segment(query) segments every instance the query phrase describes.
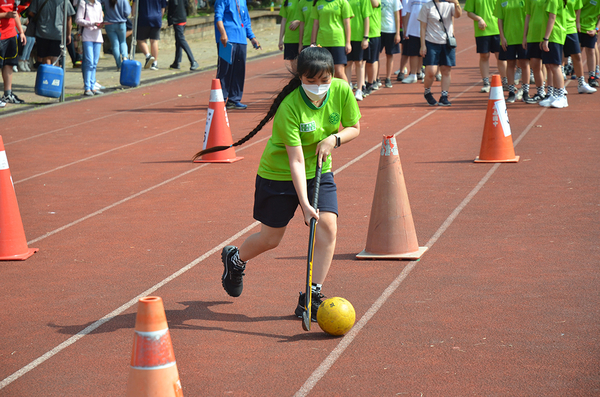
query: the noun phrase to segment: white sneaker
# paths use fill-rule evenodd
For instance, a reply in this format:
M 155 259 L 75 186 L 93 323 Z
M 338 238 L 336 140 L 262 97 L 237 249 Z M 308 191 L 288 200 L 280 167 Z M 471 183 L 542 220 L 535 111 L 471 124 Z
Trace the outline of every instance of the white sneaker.
M 358 89 L 355 93 L 355 97 L 357 101 L 362 101 L 363 99 L 363 94 L 362 90 Z
M 19 60 L 18 63 L 18 71 L 21 72 L 26 72 L 27 70 L 25 65 L 25 61 L 21 60 Z
M 94 87 L 93 91 L 98 90 L 102 90 L 107 88 L 103 86 L 97 82 L 96 82 L 94 86 Z
M 551 105 L 552 107 L 557 108 L 564 108 L 568 107 L 568 101 L 566 96 L 562 96 L 557 98 L 551 103 Z
M 14 73 L 18 73 L 19 71 L 18 67 L 17 65 L 13 65 L 13 66 L 12 68 Z
M 417 81 L 417 75 L 415 74 L 410 74 L 402 80 L 402 83 L 406 84 L 410 84 L 418 82 Z
M 589 94 L 593 93 L 597 91 L 596 89 L 592 87 L 588 84 L 584 82 L 579 88 L 578 86 L 578 92 L 581 94 Z
M 517 101 L 521 101 L 523 97 L 523 89 L 519 89 L 516 94 L 516 99 Z
M 541 106 L 544 107 L 551 107 L 553 102 L 559 98 L 557 98 L 551 95 L 547 95 L 547 97 L 543 100 L 537 103 Z
M 483 85 L 480 91 L 482 93 L 489 93 L 490 91 L 490 86 L 489 84 L 487 85 Z
M 439 73 L 435 75 L 436 82 L 437 81 L 441 81 L 442 77 L 441 73 Z

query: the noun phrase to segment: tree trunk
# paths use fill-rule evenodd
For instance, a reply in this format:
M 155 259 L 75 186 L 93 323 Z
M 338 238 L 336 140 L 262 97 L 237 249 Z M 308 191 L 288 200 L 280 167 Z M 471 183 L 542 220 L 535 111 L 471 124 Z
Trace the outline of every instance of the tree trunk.
M 188 16 L 192 16 L 197 14 L 197 0 L 186 0 L 186 8 L 187 14 Z

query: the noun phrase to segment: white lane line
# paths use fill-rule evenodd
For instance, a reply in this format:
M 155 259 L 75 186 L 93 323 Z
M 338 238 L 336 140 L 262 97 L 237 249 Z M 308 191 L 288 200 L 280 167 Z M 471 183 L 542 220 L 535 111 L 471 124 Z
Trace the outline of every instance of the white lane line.
M 341 356 L 349 345 L 352 343 L 362 329 L 368 322 L 378 311 L 417 265 L 418 261 L 410 261 L 395 280 L 386 288 L 380 296 L 355 325 L 344 337 L 336 347 L 322 362 L 310 376 L 299 390 L 295 393 L 294 397 L 302 397 L 307 396 L 316 385 Z M 453 211 L 424 246 L 431 248 L 435 243 L 451 225 L 461 212 L 486 183 L 497 170 L 502 163 L 496 163 L 491 168 L 458 206 Z M 547 109 L 543 108 L 539 113 L 525 129 L 514 143 L 514 147 L 521 141 Z

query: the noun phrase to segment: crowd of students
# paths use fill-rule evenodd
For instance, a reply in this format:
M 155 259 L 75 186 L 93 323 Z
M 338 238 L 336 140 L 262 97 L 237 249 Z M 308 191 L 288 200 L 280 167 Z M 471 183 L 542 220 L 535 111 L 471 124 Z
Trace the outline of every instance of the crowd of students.
M 353 87 L 356 99 L 360 101 L 382 86 L 391 87 L 394 54 L 401 53 L 397 81 L 408 85 L 424 79 L 424 97 L 430 105 L 450 106 L 448 99 L 451 66 L 455 66 L 455 50 L 453 40 L 453 21 L 463 14 L 458 0 L 285 0 L 280 11 L 282 21 L 279 46 L 284 52 L 284 59 L 293 63 L 304 46 L 317 45 L 325 48 L 333 55 L 336 77 L 346 80 Z M 588 94 L 595 93 L 600 73 L 597 37 L 600 26 L 600 0 L 466 0 L 464 11 L 472 19 L 482 81 L 481 92 L 490 92 L 490 54 L 494 54 L 509 104 L 518 100 L 528 103 L 538 103 L 542 106 L 560 108 L 568 106 L 564 81 L 570 75 L 578 81 L 578 93 Z M 433 79 L 442 81 L 442 95 L 439 101 L 434 100 L 430 90 Z M 385 71 L 380 73 L 379 56 L 384 50 L 386 55 Z M 530 95 L 530 83 L 535 83 L 536 93 Z M 588 75 L 583 74 L 586 66 Z

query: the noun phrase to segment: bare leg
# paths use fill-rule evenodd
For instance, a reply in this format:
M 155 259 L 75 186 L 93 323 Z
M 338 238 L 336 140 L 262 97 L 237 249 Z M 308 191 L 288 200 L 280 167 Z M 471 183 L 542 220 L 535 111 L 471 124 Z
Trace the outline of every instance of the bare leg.
M 269 250 L 276 248 L 279 244 L 285 233 L 286 227 L 280 228 L 273 228 L 262 224 L 260 232 L 254 234 L 248 237 L 240 247 L 239 250 L 239 256 L 242 261 L 247 261 Z
M 314 256 L 313 261 L 313 282 L 317 284 L 323 284 L 325 280 L 332 262 L 334 252 L 336 243 L 337 229 L 337 215 L 330 212 L 321 212 L 316 232 Z

